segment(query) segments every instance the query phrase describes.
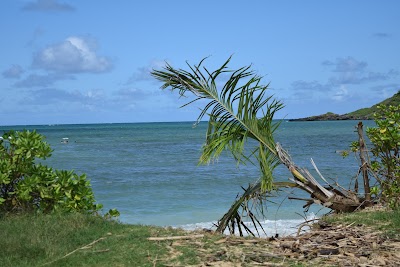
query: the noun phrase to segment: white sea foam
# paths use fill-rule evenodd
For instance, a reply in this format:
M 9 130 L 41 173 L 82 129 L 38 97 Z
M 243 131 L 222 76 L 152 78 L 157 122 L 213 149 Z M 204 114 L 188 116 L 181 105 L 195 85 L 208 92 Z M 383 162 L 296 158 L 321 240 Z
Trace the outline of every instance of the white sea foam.
M 280 237 L 292 235 L 297 234 L 297 231 L 300 225 L 306 221 L 316 219 L 318 218 L 313 213 L 308 215 L 306 219 L 293 219 L 271 220 L 265 220 L 260 222 L 264 230 L 261 230 L 258 226 L 259 237 L 269 237 L 279 235 Z M 202 229 L 215 230 L 216 228 L 216 222 L 202 222 L 198 223 L 181 225 L 176 226 L 176 228 L 181 228 L 185 230 L 198 230 Z M 254 226 L 251 222 L 246 222 L 245 224 L 253 233 L 257 235 L 257 232 Z M 310 230 L 306 227 L 302 227 L 302 232 Z M 225 234 L 229 234 L 229 230 L 225 230 Z M 248 234 L 244 233 L 245 237 Z M 235 232 L 238 233 L 237 229 Z

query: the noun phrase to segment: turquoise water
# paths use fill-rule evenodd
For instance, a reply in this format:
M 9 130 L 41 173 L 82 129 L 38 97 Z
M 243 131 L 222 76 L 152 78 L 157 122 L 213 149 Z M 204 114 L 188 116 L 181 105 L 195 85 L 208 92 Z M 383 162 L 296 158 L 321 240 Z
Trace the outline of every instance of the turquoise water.
M 202 123 L 193 129 L 191 121 L 170 123 L 99 124 L 77 125 L 9 126 L 0 128 L 0 133 L 9 129 L 35 129 L 45 136 L 54 150 L 52 157 L 45 161 L 54 168 L 65 169 L 73 169 L 80 173 L 86 173 L 91 182 L 97 201 L 103 204 L 105 212 L 110 208 L 117 208 L 121 214 L 120 221 L 127 223 L 149 224 L 165 226 L 170 225 L 189 228 L 210 226 L 227 211 L 241 189 L 258 178 L 257 168 L 253 166 L 239 166 L 228 156 L 222 156 L 216 163 L 205 166 L 198 166 L 201 146 L 205 139 L 206 123 Z M 352 177 L 357 173 L 358 165 L 353 156 L 343 159 L 336 151 L 346 149 L 351 142 L 357 139 L 355 128 L 357 121 L 305 122 L 289 122 L 283 121 L 275 137 L 290 154 L 297 165 L 311 170 L 310 158 L 313 158 L 325 178 L 336 180 L 343 185 L 348 185 Z M 274 222 L 275 227 L 285 228 L 289 222 L 296 222 L 303 217 L 302 206 L 304 202 L 286 200 L 290 191 L 285 191 L 272 200 L 277 204 L 270 204 L 267 210 L 266 224 Z M 277 180 L 286 181 L 290 176 L 286 168 L 277 168 L 275 175 Z M 310 214 L 318 216 L 322 214 L 319 207 L 315 207 Z M 60 141 L 65 137 L 69 137 L 69 143 L 63 145 Z M 372 122 L 368 121 L 363 124 L 372 126 Z M 307 197 L 301 193 L 297 196 Z

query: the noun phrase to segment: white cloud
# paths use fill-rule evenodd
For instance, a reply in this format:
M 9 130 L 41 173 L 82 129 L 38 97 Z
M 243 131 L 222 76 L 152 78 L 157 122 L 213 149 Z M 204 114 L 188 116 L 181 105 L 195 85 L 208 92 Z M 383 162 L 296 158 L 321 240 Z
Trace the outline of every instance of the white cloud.
M 369 71 L 367 68 L 368 64 L 366 62 L 357 60 L 352 57 L 345 58 L 338 58 L 334 61 L 325 60 L 322 65 L 332 68 L 332 72 L 336 74 L 329 79 L 329 83 L 333 86 L 339 86 L 345 84 L 358 84 L 374 82 L 387 80 L 392 78 L 398 75 L 398 72 L 394 70 L 391 70 L 386 73 L 377 72 Z
M 376 92 L 379 97 L 383 99 L 385 99 L 392 96 L 399 91 L 400 91 L 400 84 L 392 83 L 394 84 L 387 84 L 376 86 L 369 88 L 373 91 Z
M 374 33 L 373 36 L 374 37 L 378 38 L 383 39 L 391 38 L 392 36 L 391 34 L 382 32 L 376 32 L 378 33 Z
M 39 90 L 31 91 L 29 97 L 23 100 L 24 104 L 37 105 L 41 106 L 44 105 L 57 105 L 63 103 L 68 103 L 73 104 L 78 107 L 91 110 L 98 109 L 102 109 L 106 102 L 106 98 L 103 91 L 99 89 L 89 90 L 85 92 L 81 92 L 77 90 L 71 91 L 71 92 L 59 89 L 41 89 Z
M 27 46 L 32 46 L 40 37 L 44 35 L 45 31 L 44 29 L 43 31 L 43 29 L 39 27 L 40 28 L 36 28 L 32 34 L 32 35 L 31 39 L 27 42 Z
M 398 75 L 396 71 L 390 71 L 386 73 L 374 72 L 344 72 L 339 75 L 330 78 L 330 83 L 334 86 L 336 86 L 344 84 L 363 84 L 373 82 L 383 81 L 388 80 Z
M 156 91 L 150 89 L 130 88 L 121 88 L 113 93 L 112 97 L 108 99 L 107 105 L 111 108 L 115 110 L 122 110 L 126 111 L 135 109 L 136 111 L 145 110 L 177 109 L 183 103 L 179 103 L 179 98 L 172 94 L 167 94 L 158 88 Z
M 298 81 L 294 81 L 291 85 L 294 90 L 299 91 L 317 91 L 324 92 L 328 91 L 332 89 L 331 86 L 327 85 L 324 85 L 316 81 L 311 81 L 311 82 L 300 80 L 296 80 Z
M 285 97 L 284 101 L 289 101 L 293 100 L 300 101 L 310 101 L 312 98 L 314 101 L 318 100 L 321 95 L 327 95 L 334 88 L 329 84 L 323 84 L 317 81 L 310 81 L 299 80 L 292 82 L 290 88 L 289 87 L 290 92 L 289 96 Z
M 346 87 L 342 85 L 335 93 L 332 97 L 333 100 L 337 101 L 341 101 L 345 100 L 348 96 L 349 95 L 348 91 Z
M 366 62 L 360 61 L 357 60 L 352 57 L 349 57 L 345 58 L 337 58 L 334 62 L 327 60 L 323 62 L 322 61 L 322 65 L 329 66 L 334 66 L 333 72 L 360 72 L 364 70 L 367 66 L 368 65 Z
M 144 99 L 150 96 L 151 95 L 149 91 L 147 91 L 147 92 L 140 89 L 130 88 L 125 88 L 117 91 L 115 94 L 119 99 L 127 101 L 132 100 Z
M 92 43 L 82 37 L 71 36 L 61 43 L 50 46 L 44 49 L 35 55 L 33 62 L 33 67 L 41 68 L 50 71 L 69 73 L 79 73 L 84 72 L 97 73 L 109 71 L 112 67 L 111 62 L 106 57 L 98 56 Z
M 56 81 L 63 80 L 72 80 L 76 79 L 74 77 L 70 75 L 60 74 L 50 74 L 44 75 L 30 74 L 28 77 L 22 80 L 15 83 L 14 85 L 17 87 L 22 88 L 43 87 L 47 87 L 53 85 Z
M 58 2 L 57 0 L 35 0 L 37 1 L 29 2 L 22 7 L 23 10 L 32 11 L 43 11 L 47 12 L 48 11 L 74 11 L 75 9 L 74 7 L 68 4 Z
M 10 79 L 14 78 L 15 79 L 19 79 L 21 75 L 24 71 L 22 67 L 18 65 L 12 65 L 10 68 L 2 72 L 2 76 L 5 78 L 10 78 Z
M 142 67 L 137 68 L 137 69 L 132 75 L 129 79 L 127 83 L 129 84 L 138 81 L 150 81 L 155 79 L 150 74 L 153 69 L 163 69 L 161 68 L 165 67 L 166 63 L 165 61 L 155 60 L 153 60 L 149 65 Z

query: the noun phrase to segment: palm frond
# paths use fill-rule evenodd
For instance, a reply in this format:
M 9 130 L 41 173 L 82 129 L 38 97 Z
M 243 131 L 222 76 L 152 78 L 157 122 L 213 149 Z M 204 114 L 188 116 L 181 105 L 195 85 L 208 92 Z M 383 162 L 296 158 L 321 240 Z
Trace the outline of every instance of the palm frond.
M 249 186 L 239 198 L 234 202 L 229 210 L 219 221 L 217 231 L 222 232 L 227 228 L 234 232 L 236 228 L 241 236 L 246 230 L 249 234 L 253 234 L 242 218 L 249 217 L 257 232 L 261 225 L 252 211 L 253 206 L 262 207 L 263 200 L 272 189 L 287 186 L 297 187 L 311 194 L 313 201 L 319 201 L 325 206 L 337 211 L 344 212 L 352 211 L 364 207 L 370 203 L 359 198 L 356 193 L 337 189 L 337 185 L 322 186 L 306 169 L 300 168 L 294 164 L 289 155 L 279 144 L 275 144 L 273 136 L 279 124 L 273 121 L 274 114 L 283 107 L 281 102 L 266 94 L 269 85 L 261 85 L 262 78 L 256 75 L 251 71 L 249 66 L 234 70 L 228 68 L 231 56 L 221 67 L 212 72 L 202 66 L 204 59 L 197 65 L 192 66 L 188 64 L 190 71 L 175 69 L 167 64 L 164 70 L 155 70 L 151 73 L 155 78 L 163 82 L 162 89 L 169 88 L 179 91 L 181 97 L 190 92 L 196 97 L 187 104 L 199 101 L 208 101 L 198 117 L 197 123 L 207 116 L 209 117 L 206 139 L 200 160 L 201 163 L 208 163 L 214 159 L 219 157 L 224 150 L 229 150 L 238 163 L 250 162 L 259 166 L 260 174 L 256 182 Z M 276 166 L 281 163 L 286 166 L 292 174 L 292 183 L 284 183 L 274 182 L 273 173 Z M 251 149 L 247 149 L 247 139 L 254 139 L 257 144 Z M 227 74 L 231 75 L 223 86 L 219 86 L 221 79 Z M 309 206 L 313 202 L 308 202 L 305 206 Z
M 197 124 L 207 115 L 209 116 L 208 130 L 200 161 L 202 163 L 208 163 L 212 160 L 218 158 L 224 150 L 229 150 L 237 161 L 249 161 L 250 157 L 244 154 L 244 145 L 249 137 L 254 139 L 262 145 L 255 150 L 262 148 L 263 152 L 254 153 L 257 157 L 257 161 L 261 161 L 261 177 L 263 184 L 263 190 L 270 190 L 272 183 L 272 168 L 278 160 L 274 144 L 273 133 L 277 126 L 273 121 L 274 114 L 284 106 L 278 100 L 272 100 L 272 96 L 265 97 L 269 84 L 261 85 L 262 77 L 256 75 L 250 70 L 250 66 L 243 67 L 236 70 L 230 70 L 227 66 L 231 59 L 231 57 L 219 68 L 212 72 L 202 65 L 205 59 L 201 60 L 199 64 L 193 66 L 187 64 L 191 72 L 180 69 L 175 69 L 167 63 L 164 70 L 153 70 L 151 74 L 157 79 L 163 82 L 162 89 L 178 90 L 180 95 L 185 96 L 189 91 L 197 97 L 187 104 L 190 104 L 199 100 L 209 100 L 198 116 Z M 219 91 L 217 84 L 222 74 L 230 74 L 229 78 Z
M 264 201 L 267 197 L 265 194 L 261 194 L 261 181 L 250 185 L 246 188 L 241 187 L 244 191 L 241 196 L 236 199 L 229 209 L 218 222 L 217 227 L 217 232 L 223 233 L 226 228 L 230 229 L 229 230 L 230 234 L 234 234 L 237 229 L 242 237 L 243 228 L 241 230 L 241 225 L 243 224 L 237 223 L 243 220 L 238 221 L 238 217 L 249 217 L 253 223 L 257 232 L 257 225 L 263 232 L 264 230 L 260 222 L 256 218 L 254 214 L 251 210 L 247 205 L 248 201 L 251 200 L 256 201 L 260 203 Z M 295 183 L 289 182 L 275 182 L 275 186 L 278 188 L 293 188 L 299 186 Z M 255 234 L 247 228 L 243 229 L 250 235 L 255 236 Z M 240 208 L 246 214 L 240 215 Z M 236 227 L 232 227 L 232 225 L 236 225 Z M 260 208 L 262 212 L 262 207 L 260 207 Z
M 175 69 L 168 64 L 161 70 L 154 70 L 150 74 L 163 83 L 162 89 L 169 88 L 173 91 L 178 90 L 180 96 L 184 96 L 188 93 L 192 93 L 196 98 L 184 106 L 200 100 L 209 102 L 201 110 L 196 123 L 200 122 L 205 116 L 209 116 L 206 140 L 202 148 L 202 154 L 200 158 L 200 163 L 207 163 L 219 157 L 223 151 L 228 150 L 239 163 L 258 162 L 260 173 L 257 182 L 238 199 L 220 221 L 219 229 L 228 227 L 235 230 L 235 224 L 242 235 L 242 228 L 249 233 L 249 229 L 244 224 L 238 211 L 241 207 L 247 213 L 253 223 L 259 222 L 247 208 L 246 202 L 253 198 L 262 202 L 262 195 L 280 184 L 273 184 L 273 170 L 280 163 L 275 146 L 273 135 L 279 124 L 273 121 L 274 114 L 283 108 L 283 104 L 272 97 L 266 95 L 269 84 L 261 85 L 262 78 L 250 70 L 251 66 L 242 67 L 237 70 L 232 70 L 227 67 L 232 57 L 229 57 L 227 61 L 217 70 L 211 72 L 203 65 L 205 58 L 197 65 L 187 64 L 190 70 Z M 248 150 L 245 146 L 249 138 L 255 140 L 257 144 L 253 149 Z M 230 75 L 228 79 L 219 89 L 218 85 L 226 75 Z

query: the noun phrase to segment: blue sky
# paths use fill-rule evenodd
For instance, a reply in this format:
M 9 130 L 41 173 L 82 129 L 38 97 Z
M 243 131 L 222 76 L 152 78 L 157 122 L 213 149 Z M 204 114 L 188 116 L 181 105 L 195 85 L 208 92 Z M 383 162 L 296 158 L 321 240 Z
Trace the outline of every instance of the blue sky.
M 56 124 L 73 123 L 186 121 L 195 121 L 200 108 L 195 105 L 182 109 L 178 107 L 186 102 L 173 93 L 160 90 L 160 84 L 148 74 L 153 68 L 161 68 L 166 62 L 177 68 L 184 68 L 186 60 L 193 65 L 207 56 L 206 66 L 212 69 L 222 64 L 232 54 L 230 68 L 237 68 L 251 64 L 258 75 L 264 76 L 264 84 L 270 83 L 271 94 L 284 102 L 285 108 L 279 113 L 278 117 L 295 118 L 325 113 L 329 111 L 341 114 L 372 105 L 396 93 L 400 88 L 400 1 L 339 0 L 333 1 L 234 1 L 218 1 L 204 0 L 200 1 L 60 0 L 3 0 L 0 4 L 0 30 L 2 34 L 0 54 L 0 125 Z

